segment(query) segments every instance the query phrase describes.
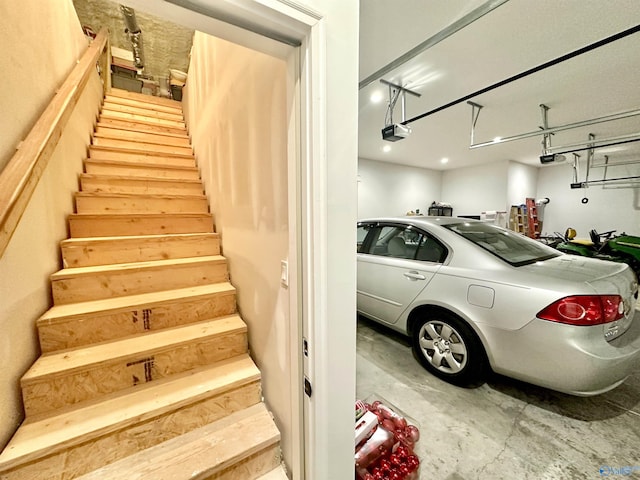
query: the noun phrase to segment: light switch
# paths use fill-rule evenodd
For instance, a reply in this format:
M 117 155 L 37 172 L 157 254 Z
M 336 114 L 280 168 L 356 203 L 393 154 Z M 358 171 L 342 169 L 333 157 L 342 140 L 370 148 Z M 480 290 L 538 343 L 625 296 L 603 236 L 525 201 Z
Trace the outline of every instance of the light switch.
M 282 260 L 281 263 L 281 283 L 284 287 L 288 287 L 288 263 L 286 260 Z

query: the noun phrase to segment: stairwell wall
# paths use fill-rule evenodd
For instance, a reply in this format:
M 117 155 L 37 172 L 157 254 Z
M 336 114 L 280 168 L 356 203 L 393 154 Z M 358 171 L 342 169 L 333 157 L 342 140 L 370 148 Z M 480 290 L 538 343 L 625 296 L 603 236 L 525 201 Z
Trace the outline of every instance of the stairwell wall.
M 264 396 L 282 434 L 281 444 L 285 461 L 292 458 L 293 447 L 289 434 L 298 418 L 293 418 L 291 399 L 291 319 L 289 313 L 289 292 L 280 282 L 281 260 L 287 259 L 289 253 L 287 136 L 286 61 L 201 33 L 195 32 L 187 85 L 183 97 L 185 116 L 196 157 L 214 216 L 217 231 L 221 233 L 223 255 L 228 259 L 232 284 L 237 288 L 238 309 L 248 328 L 251 355 L 261 371 Z
M 12 238 L 0 260 L 0 386 L 0 449 L 6 444 L 23 418 L 19 379 L 39 355 L 35 321 L 51 304 L 50 274 L 61 268 L 59 241 L 67 237 L 66 215 L 73 211 L 73 194 L 78 188 L 77 175 L 81 170 L 102 98 L 102 85 L 96 72 L 89 81 L 48 164 Z M 0 2 L 0 71 L 4 72 L 0 108 L 4 115 L 0 116 L 0 170 L 12 156 L 18 143 L 23 139 L 88 46 L 70 0 L 28 0 L 23 2 Z

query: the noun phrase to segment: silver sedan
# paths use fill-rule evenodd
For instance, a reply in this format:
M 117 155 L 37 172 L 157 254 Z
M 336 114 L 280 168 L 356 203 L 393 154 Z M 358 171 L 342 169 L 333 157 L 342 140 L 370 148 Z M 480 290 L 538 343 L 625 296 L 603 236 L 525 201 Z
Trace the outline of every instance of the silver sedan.
M 458 385 L 481 384 L 490 369 L 498 373 L 569 394 L 584 396 L 595 395 L 615 388 L 640 367 L 640 316 L 636 310 L 638 284 L 634 273 L 627 265 L 564 254 L 515 232 L 482 222 L 449 217 L 403 217 L 361 220 L 358 224 L 357 306 L 360 314 L 411 337 L 413 349 L 423 366 L 436 376 Z

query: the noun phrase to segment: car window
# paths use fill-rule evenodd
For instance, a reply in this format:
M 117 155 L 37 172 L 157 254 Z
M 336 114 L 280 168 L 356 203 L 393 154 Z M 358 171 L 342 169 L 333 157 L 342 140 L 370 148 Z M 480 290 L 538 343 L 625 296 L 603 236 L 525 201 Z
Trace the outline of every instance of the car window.
M 514 266 L 525 265 L 544 260 L 560 255 L 557 251 L 541 243 L 515 232 L 493 225 L 480 222 L 464 222 L 464 223 L 444 225 L 444 227 L 460 235 L 510 264 Z
M 372 227 L 370 224 L 362 224 L 358 225 L 357 232 L 357 252 L 362 254 L 362 249 L 367 235 Z
M 432 237 L 424 235 L 420 244 L 417 249 L 416 258 L 418 260 L 440 263 L 442 263 L 446 257 L 447 251 L 445 247 Z

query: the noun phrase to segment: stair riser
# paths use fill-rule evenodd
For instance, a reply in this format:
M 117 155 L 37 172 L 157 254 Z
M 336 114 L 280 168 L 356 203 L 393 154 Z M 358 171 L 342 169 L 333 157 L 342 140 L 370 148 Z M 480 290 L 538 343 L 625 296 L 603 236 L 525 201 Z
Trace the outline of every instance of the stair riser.
M 170 112 L 164 112 L 151 108 L 132 106 L 106 101 L 104 102 L 102 112 L 115 112 L 146 116 L 153 118 L 162 119 L 180 122 L 184 120 L 182 113 L 174 111 Z
M 111 240 L 89 240 L 77 242 L 63 242 L 61 246 L 64 268 L 79 267 L 157 260 L 207 256 L 220 254 L 220 237 L 209 235 L 203 236 L 174 236 L 143 238 L 145 237 L 137 237 L 129 239 L 121 237 Z
M 148 143 L 133 141 L 99 137 L 95 136 L 92 141 L 92 145 L 112 149 L 120 149 L 124 151 L 139 152 L 146 152 L 162 154 L 191 156 L 193 152 L 190 146 L 181 146 L 165 145 L 153 143 Z
M 190 140 L 186 135 L 181 137 L 151 133 L 147 133 L 111 128 L 97 125 L 94 132 L 94 137 L 107 138 L 154 144 L 168 145 L 191 148 Z
M 52 375 L 30 380 L 27 384 L 21 386 L 26 417 L 48 412 L 146 383 L 155 381 L 202 366 L 210 365 L 218 361 L 233 357 L 247 352 L 247 340 L 246 331 L 221 336 L 203 337 L 188 344 L 177 346 L 169 350 L 149 351 L 128 358 L 111 360 L 100 365 L 94 365 L 81 371 L 67 372 L 63 375 Z
M 113 216 L 116 218 L 108 218 L 104 216 L 94 216 L 70 215 L 69 220 L 71 237 L 75 238 L 105 236 L 151 235 L 158 234 L 185 233 L 214 233 L 213 215 L 201 215 L 167 216 L 155 217 L 137 216 L 131 217 Z
M 170 113 L 176 115 L 182 115 L 182 111 L 180 105 L 170 106 L 166 105 L 162 105 L 151 103 L 144 103 L 140 101 L 119 97 L 111 95 L 106 95 L 104 100 L 110 104 L 115 104 L 139 108 L 161 112 Z
M 68 480 L 130 455 L 138 451 L 148 448 L 215 421 L 232 413 L 256 404 L 262 399 L 259 380 L 230 391 L 212 394 L 209 398 L 185 405 L 178 409 L 172 410 L 161 416 L 143 419 L 138 423 L 124 428 L 105 431 L 101 437 L 73 445 L 61 452 L 50 455 L 9 471 L 2 473 L 2 480 Z
M 181 180 L 199 180 L 200 176 L 198 170 L 194 168 L 190 169 L 173 169 L 160 166 L 156 167 L 146 166 L 141 166 L 133 164 L 124 164 L 104 163 L 98 160 L 96 161 L 87 160 L 85 163 L 85 172 L 91 174 L 138 177 L 143 178 L 161 178 Z
M 81 178 L 81 188 L 82 192 L 91 193 L 111 193 L 126 194 L 161 195 L 203 195 L 203 185 L 199 182 L 161 181 L 150 179 L 122 179 L 110 177 L 96 177 L 83 175 Z
M 94 196 L 90 194 L 86 196 L 81 194 L 76 196 L 76 211 L 80 214 L 132 214 L 153 213 L 157 214 L 172 213 L 208 213 L 208 203 L 206 197 L 181 198 L 151 197 L 142 197 L 135 195 L 128 196 L 124 195 L 111 197 L 107 196 Z
M 145 333 L 202 321 L 208 319 L 234 314 L 236 310 L 236 297 L 234 292 L 225 292 L 218 294 L 205 295 L 189 299 L 177 299 L 171 302 L 161 302 L 133 305 L 129 308 L 103 312 L 99 311 L 80 316 L 53 319 L 50 323 L 38 322 L 38 329 L 41 348 L 44 353 L 93 344 L 137 334 Z
M 89 158 L 96 160 L 107 160 L 137 164 L 141 163 L 161 166 L 192 167 L 196 166 L 195 158 L 191 157 L 177 156 L 169 156 L 161 154 L 155 154 L 148 152 L 129 152 L 90 147 L 89 152 Z
M 175 289 L 221 282 L 228 280 L 228 275 L 226 261 L 171 266 L 155 267 L 132 270 L 112 271 L 107 273 L 82 275 L 61 279 L 51 279 L 52 291 L 54 304 L 58 305 L 145 293 L 156 291 Z
M 148 125 L 148 124 L 131 121 L 106 118 L 100 118 L 97 126 L 101 126 L 132 131 L 170 135 L 184 136 L 188 135 L 187 131 L 185 127 L 174 127 L 168 126 Z
M 103 110 L 101 115 L 101 119 L 114 119 L 141 123 L 156 126 L 163 126 L 181 129 L 185 128 L 184 122 L 177 121 L 157 118 L 150 116 L 140 115 L 115 111 Z

